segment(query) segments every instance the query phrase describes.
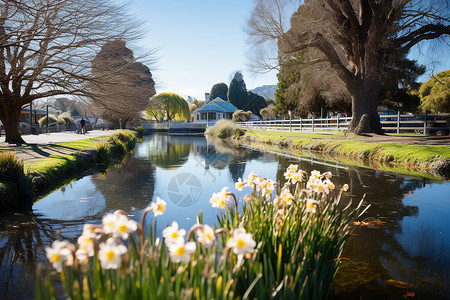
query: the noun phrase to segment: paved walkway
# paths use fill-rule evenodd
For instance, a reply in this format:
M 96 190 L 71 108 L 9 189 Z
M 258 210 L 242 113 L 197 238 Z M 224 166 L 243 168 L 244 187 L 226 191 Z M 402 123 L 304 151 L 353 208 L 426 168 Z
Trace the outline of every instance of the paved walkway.
M 105 131 L 99 130 L 95 130 L 91 131 L 88 131 L 85 136 L 74 132 L 70 132 L 48 133 L 36 135 L 26 135 L 22 136 L 27 144 L 25 145 L 11 145 L 4 142 L 5 136 L 0 137 L 0 152 L 7 151 L 14 151 L 19 159 L 23 159 L 27 162 L 31 162 L 48 157 L 52 155 L 72 154 L 79 151 L 71 148 L 53 145 L 59 143 L 92 138 L 111 135 L 117 131 L 113 130 Z

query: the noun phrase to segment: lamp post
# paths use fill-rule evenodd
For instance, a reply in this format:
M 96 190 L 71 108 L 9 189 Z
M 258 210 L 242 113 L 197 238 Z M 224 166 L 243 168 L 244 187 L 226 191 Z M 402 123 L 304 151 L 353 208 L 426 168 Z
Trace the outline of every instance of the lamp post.
M 46 133 L 48 133 L 48 103 L 46 106 Z
M 29 107 L 30 111 L 29 112 L 29 117 L 30 131 L 30 135 L 32 132 L 32 102 L 31 100 Z

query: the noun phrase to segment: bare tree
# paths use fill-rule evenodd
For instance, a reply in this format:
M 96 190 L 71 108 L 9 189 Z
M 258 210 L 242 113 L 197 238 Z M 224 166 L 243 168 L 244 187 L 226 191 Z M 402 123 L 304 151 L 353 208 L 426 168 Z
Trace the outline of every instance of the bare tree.
M 382 1 L 368 0 L 305 0 L 291 18 L 290 30 L 276 36 L 280 52 L 287 55 L 310 48 L 314 48 L 321 52 L 326 61 L 343 83 L 352 100 L 352 121 L 350 125 L 350 130 L 358 133 L 367 132 L 383 133 L 377 111 L 377 101 L 380 95 L 382 88 L 388 80 L 392 80 L 386 70 L 394 68 L 398 57 L 403 57 L 414 46 L 423 41 L 439 38 L 447 40 L 450 33 L 450 6 L 448 0 L 386 0 Z M 266 32 L 273 33 L 278 31 L 270 22 L 265 22 L 270 14 L 267 10 L 264 14 L 253 14 L 249 22 L 257 41 L 262 42 L 268 36 Z M 311 65 L 323 61 L 312 56 L 305 64 Z M 267 28 L 263 26 L 262 29 L 254 26 L 255 23 L 260 24 L 268 24 Z M 360 124 L 361 119 L 367 120 Z M 261 0 L 257 3 L 270 0 Z
M 125 6 L 116 6 L 111 0 L 0 0 L 0 118 L 6 130 L 6 141 L 10 143 L 24 143 L 17 126 L 22 107 L 34 100 L 53 96 L 66 95 L 89 96 L 87 82 L 92 79 L 90 62 L 104 43 L 111 40 L 120 39 L 127 40 L 139 38 L 142 33 L 140 23 L 134 21 L 127 15 Z
M 280 55 L 280 70 L 278 76 L 279 81 L 276 96 L 276 104 L 282 114 L 286 116 L 286 110 L 293 109 L 292 112 L 301 117 L 305 117 L 310 114 L 317 115 L 328 110 L 333 111 L 343 112 L 347 114 L 351 114 L 351 101 L 350 96 L 344 85 L 336 73 L 322 57 L 320 62 L 318 61 L 310 65 L 303 63 L 305 58 L 315 57 L 319 60 L 321 54 L 311 49 L 307 49 L 296 55 Z M 325 103 L 314 103 L 318 100 Z M 291 107 L 296 104 L 298 108 Z M 322 104 L 327 107 L 321 107 Z
M 92 62 L 92 73 L 95 80 L 91 81 L 90 88 L 92 94 L 91 99 L 91 105 L 96 108 L 98 115 L 104 119 L 114 122 L 124 128 L 128 120 L 139 118 L 139 113 L 145 110 L 151 97 L 155 95 L 155 83 L 152 78 L 152 75 L 148 67 L 136 60 L 132 51 L 126 47 L 126 42 L 122 40 L 115 40 L 105 44 Z

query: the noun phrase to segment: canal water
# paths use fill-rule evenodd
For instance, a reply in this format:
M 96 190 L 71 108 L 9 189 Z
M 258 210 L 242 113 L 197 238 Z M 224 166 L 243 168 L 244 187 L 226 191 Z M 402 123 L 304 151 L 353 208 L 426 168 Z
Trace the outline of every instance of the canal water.
M 359 202 L 365 194 L 364 205 L 372 205 L 364 217 L 372 217 L 385 223 L 381 225 L 356 227 L 344 250 L 342 266 L 335 281 L 332 299 L 450 299 L 450 182 L 437 182 L 361 168 L 325 165 L 311 160 L 300 160 L 243 148 L 238 149 L 214 142 L 209 144 L 204 137 L 153 135 L 147 137 L 123 163 L 112 167 L 104 173 L 98 173 L 85 176 L 52 193 L 35 204 L 31 215 L 10 215 L 0 218 L 0 299 L 33 299 L 36 267 L 39 262 L 46 262 L 45 250 L 60 233 L 61 238 L 76 242 L 84 223 L 100 223 L 103 215 L 118 209 L 124 210 L 139 220 L 144 209 L 158 196 L 167 202 L 167 212 L 158 219 L 158 232 L 175 220 L 186 230 L 195 223 L 198 212 L 203 211 L 204 222 L 212 224 L 216 221 L 216 209 L 211 207 L 209 201 L 212 194 L 227 186 L 234 191 L 234 182 L 247 176 L 251 172 L 280 181 L 287 166 L 292 163 L 299 164 L 300 168 L 308 172 L 316 170 L 333 172 L 333 180 L 338 188 L 346 183 L 350 185 L 347 201 Z M 239 196 L 244 197 L 244 190 Z

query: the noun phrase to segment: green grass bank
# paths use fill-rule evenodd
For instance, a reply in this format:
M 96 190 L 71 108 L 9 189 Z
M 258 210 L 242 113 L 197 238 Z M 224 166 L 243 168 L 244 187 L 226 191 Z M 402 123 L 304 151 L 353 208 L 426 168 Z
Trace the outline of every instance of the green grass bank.
M 401 173 L 414 176 L 427 177 L 431 179 L 446 180 L 450 179 L 450 145 L 410 144 L 395 142 L 395 135 L 391 142 L 385 142 L 389 137 L 384 136 L 383 142 L 377 142 L 375 137 L 373 142 L 367 142 L 364 137 L 356 136 L 345 136 L 341 134 L 323 134 L 280 132 L 266 132 L 249 130 L 243 137 L 239 139 L 237 143 L 265 150 L 286 153 L 298 156 L 313 156 L 330 161 L 339 162 L 344 164 L 372 168 L 385 171 Z M 407 139 L 414 139 L 414 135 Z
M 69 180 L 72 180 L 88 169 L 96 166 L 102 169 L 107 169 L 111 162 L 122 159 L 127 153 L 133 150 L 139 138 L 143 136 L 140 131 L 121 131 L 109 136 L 87 139 L 42 146 L 33 145 L 24 147 L 22 150 L 46 155 L 42 159 L 27 161 L 19 159 L 7 149 L 0 154 L 0 211 L 18 211 L 22 212 L 31 210 L 32 204 L 43 196 L 54 190 Z

